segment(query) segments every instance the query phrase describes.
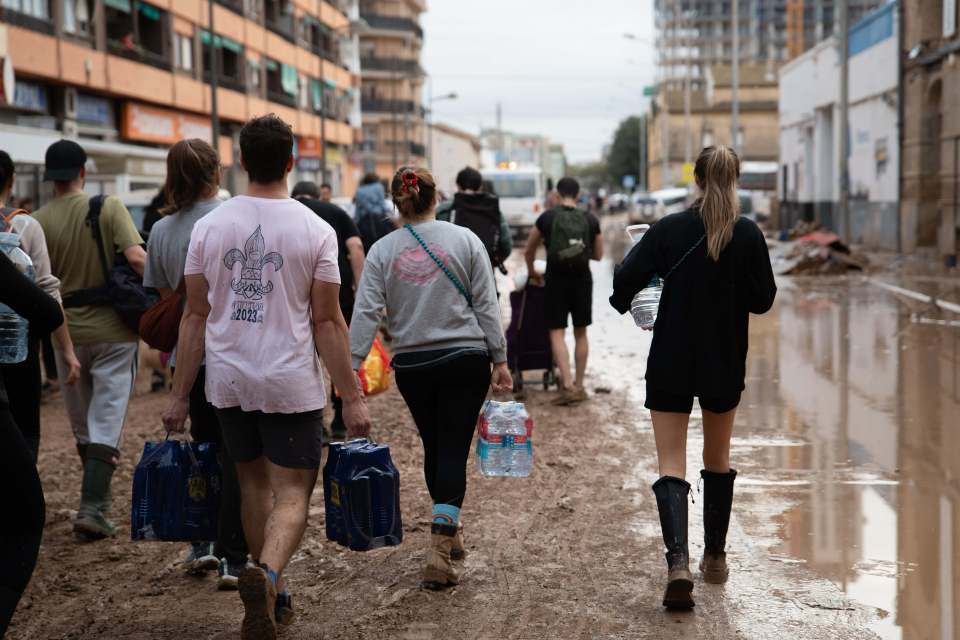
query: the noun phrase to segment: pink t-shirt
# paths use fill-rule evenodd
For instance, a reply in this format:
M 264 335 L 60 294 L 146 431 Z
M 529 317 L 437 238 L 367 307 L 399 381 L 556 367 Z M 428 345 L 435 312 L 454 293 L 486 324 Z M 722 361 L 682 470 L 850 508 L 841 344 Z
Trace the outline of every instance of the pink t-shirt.
M 204 276 L 209 286 L 208 298 L 211 310 L 207 320 L 205 343 L 207 399 L 218 408 L 240 407 L 245 410 L 269 413 L 299 413 L 323 408 L 326 401 L 324 379 L 312 332 L 310 289 L 314 280 L 340 284 L 337 241 L 334 230 L 304 205 L 292 199 L 270 199 L 236 196 L 198 221 L 193 229 L 184 274 Z

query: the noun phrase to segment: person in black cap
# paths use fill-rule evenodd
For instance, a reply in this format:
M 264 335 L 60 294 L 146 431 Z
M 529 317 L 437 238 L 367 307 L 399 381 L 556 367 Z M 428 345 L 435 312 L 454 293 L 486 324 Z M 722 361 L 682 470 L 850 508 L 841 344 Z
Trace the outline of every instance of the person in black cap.
M 79 539 L 92 540 L 115 535 L 114 527 L 106 518 L 111 502 L 110 484 L 119 458 L 119 443 L 138 364 L 139 336 L 125 325 L 110 305 L 90 305 L 71 307 L 65 303 L 68 326 L 81 367 L 79 384 L 63 387 L 63 396 L 83 466 L 80 508 L 73 527 Z M 53 182 L 55 198 L 34 214 L 46 236 L 53 275 L 61 280 L 61 292 L 66 300 L 72 292 L 105 285 L 104 265 L 87 221 L 91 206 L 100 203 L 99 227 L 103 248 L 111 265 L 113 256 L 123 254 L 132 268 L 142 276 L 146 256 L 142 240 L 129 213 L 118 198 L 93 199 L 84 194 L 86 152 L 74 141 L 62 140 L 52 144 L 46 151 L 44 179 Z M 68 372 L 67 364 L 58 353 L 59 376 L 65 378 Z

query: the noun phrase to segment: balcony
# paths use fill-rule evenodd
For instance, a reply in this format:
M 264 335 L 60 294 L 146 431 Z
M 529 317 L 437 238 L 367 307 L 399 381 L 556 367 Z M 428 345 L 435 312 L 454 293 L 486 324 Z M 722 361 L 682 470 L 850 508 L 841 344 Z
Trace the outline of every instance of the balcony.
M 54 35 L 54 27 L 52 22 L 47 19 L 35 17 L 3 6 L 0 10 L 0 23 L 5 23 L 49 35 Z
M 378 113 L 385 113 L 389 114 L 398 113 L 402 114 L 411 113 L 416 113 L 419 111 L 418 107 L 413 101 L 405 100 L 390 100 L 372 97 L 363 97 L 361 100 L 361 108 L 363 112 Z
M 423 39 L 423 31 L 419 24 L 413 19 L 373 14 L 361 13 L 361 17 L 369 26 L 373 30 L 381 30 L 411 33 L 421 40 Z
M 243 0 L 216 0 L 217 4 L 225 7 L 239 15 L 244 16 L 244 5 Z
M 242 93 L 247 93 L 246 83 L 242 80 L 234 77 L 219 75 L 217 83 L 219 88 L 232 90 Z M 211 75 L 210 71 L 204 71 L 203 78 L 205 83 L 210 84 Z
M 148 50 L 142 47 L 134 45 L 132 47 L 120 42 L 111 39 L 108 43 L 108 49 L 111 54 L 167 71 L 172 71 L 172 61 L 166 56 Z
M 291 42 L 296 42 L 293 14 L 284 14 L 274 17 L 268 16 L 265 21 L 266 28 Z
M 374 71 L 379 71 L 411 76 L 422 76 L 424 73 L 417 60 L 402 59 L 394 58 L 384 58 L 368 56 L 361 58 L 361 72 Z
M 268 89 L 267 94 L 267 100 L 293 108 L 297 108 L 297 97 L 289 94 L 283 91 L 277 91 L 272 89 Z

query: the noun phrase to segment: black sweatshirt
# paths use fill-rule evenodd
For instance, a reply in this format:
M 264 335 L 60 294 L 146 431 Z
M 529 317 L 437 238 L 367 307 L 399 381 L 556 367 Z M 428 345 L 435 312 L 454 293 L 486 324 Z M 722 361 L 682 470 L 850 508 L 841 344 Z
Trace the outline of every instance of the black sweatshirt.
M 48 334 L 61 325 L 64 319 L 59 303 L 23 275 L 4 253 L 0 251 L 0 301 L 11 308 L 30 323 L 30 328 L 38 335 Z M 0 406 L 8 406 L 8 400 L 5 388 L 0 378 Z
M 770 309 L 777 291 L 765 239 L 755 223 L 742 217 L 736 222 L 732 239 L 716 262 L 707 255 L 705 239 L 686 259 L 665 282 L 647 365 L 646 380 L 651 387 L 672 393 L 710 398 L 727 397 L 743 390 L 748 342 L 749 313 L 763 314 Z M 614 275 L 614 291 L 609 303 L 622 314 L 629 310 L 633 298 L 656 274 L 662 278 L 706 232 L 697 208 L 683 212 L 670 215 L 655 223 L 626 257 Z

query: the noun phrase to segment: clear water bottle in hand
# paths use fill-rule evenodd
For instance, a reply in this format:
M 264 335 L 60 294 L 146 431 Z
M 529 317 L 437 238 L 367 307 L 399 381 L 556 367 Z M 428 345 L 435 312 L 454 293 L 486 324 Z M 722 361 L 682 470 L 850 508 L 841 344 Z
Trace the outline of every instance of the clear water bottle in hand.
M 631 314 L 637 326 L 646 329 L 653 329 L 657 318 L 658 310 L 663 287 L 662 282 L 659 277 L 655 276 L 650 283 L 634 297 L 631 303 Z
M 21 362 L 26 359 L 28 351 L 28 321 L 19 315 L 7 305 L 0 303 L 0 363 L 9 364 Z M 36 280 L 32 260 L 20 247 L 20 237 L 17 233 L 1 232 L 0 237 L 0 248 L 19 270 L 31 280 Z
M 523 403 L 488 401 L 485 405 L 478 422 L 477 463 L 482 474 L 488 476 L 527 477 L 532 472 L 532 439 L 533 422 Z

